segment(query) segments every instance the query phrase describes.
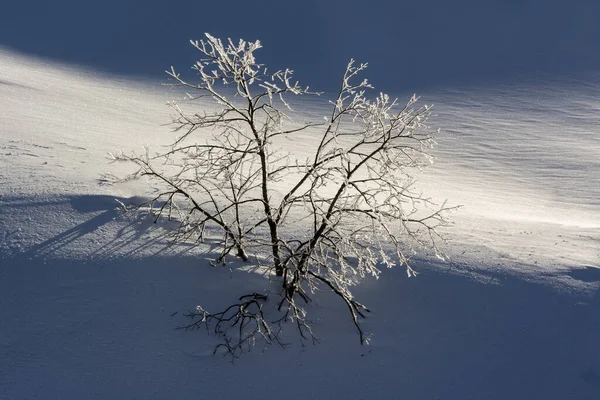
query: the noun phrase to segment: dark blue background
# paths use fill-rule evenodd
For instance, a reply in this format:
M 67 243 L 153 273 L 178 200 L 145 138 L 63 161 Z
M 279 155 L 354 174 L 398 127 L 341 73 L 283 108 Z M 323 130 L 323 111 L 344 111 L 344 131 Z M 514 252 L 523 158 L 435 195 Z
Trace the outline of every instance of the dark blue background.
M 295 70 L 301 82 L 319 90 L 335 90 L 341 72 L 350 57 L 369 62 L 368 78 L 379 88 L 386 91 L 422 90 L 429 87 L 512 78 L 538 73 L 571 74 L 600 69 L 600 0 L 452 0 L 408 1 L 306 0 L 291 2 L 283 0 L 248 1 L 162 0 L 131 1 L 37 0 L 4 1 L 0 8 L 0 45 L 26 53 L 93 67 L 98 70 L 121 74 L 149 76 L 166 81 L 163 71 L 173 63 L 179 70 L 188 69 L 197 55 L 187 40 L 201 38 L 204 31 L 216 36 L 261 40 L 265 48 L 258 53 L 259 59 L 271 69 L 289 67 Z

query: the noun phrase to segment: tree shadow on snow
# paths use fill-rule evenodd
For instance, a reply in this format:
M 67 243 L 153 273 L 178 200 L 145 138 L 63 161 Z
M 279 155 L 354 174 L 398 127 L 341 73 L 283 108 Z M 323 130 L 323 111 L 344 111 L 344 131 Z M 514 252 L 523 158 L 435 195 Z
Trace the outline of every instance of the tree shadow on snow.
M 85 215 L 92 214 L 90 218 L 50 238 L 27 249 L 24 255 L 32 257 L 46 257 L 73 244 L 87 235 L 96 234 L 108 224 L 121 217 L 119 210 L 120 204 L 129 205 L 141 204 L 145 200 L 138 197 L 124 198 L 106 195 L 82 195 L 70 197 L 63 201 L 58 201 L 43 203 L 26 204 L 21 206 L 42 206 L 51 204 L 69 204 L 73 210 Z M 89 257 L 109 257 L 122 249 L 127 248 L 127 252 L 118 254 L 125 256 L 156 244 L 161 238 L 151 238 L 147 240 L 139 240 L 139 244 L 134 245 L 140 238 L 150 230 L 152 224 L 144 218 L 130 218 L 125 225 L 112 235 L 109 231 L 96 240 L 94 247 L 89 249 L 87 253 Z M 114 235 L 111 239 L 107 238 Z
M 19 258 L 48 258 L 56 255 L 73 251 L 82 255 L 89 261 L 97 261 L 110 258 L 124 258 L 155 256 L 176 256 L 197 255 L 199 251 L 211 258 L 217 258 L 220 251 L 222 235 L 217 228 L 209 226 L 205 227 L 205 236 L 201 247 L 195 241 L 175 242 L 171 236 L 179 222 L 161 219 L 155 224 L 155 218 L 148 215 L 142 210 L 122 213 L 122 205 L 136 207 L 149 199 L 135 196 L 128 198 L 106 195 L 78 195 L 76 196 L 62 196 L 58 198 L 31 201 L 28 197 L 18 197 L 4 198 L 5 210 L 19 209 L 19 214 L 24 215 L 38 213 L 37 208 L 46 210 L 50 207 L 60 213 L 66 213 L 70 215 L 40 222 L 47 224 L 56 221 L 59 227 L 66 226 L 65 221 L 76 221 L 72 227 L 27 248 L 20 252 Z M 42 234 L 52 231 L 44 227 L 38 231 Z M 227 263 L 230 268 L 237 269 L 238 263 Z M 240 265 L 248 273 L 246 264 Z M 36 226 L 30 226 L 30 230 L 36 230 Z

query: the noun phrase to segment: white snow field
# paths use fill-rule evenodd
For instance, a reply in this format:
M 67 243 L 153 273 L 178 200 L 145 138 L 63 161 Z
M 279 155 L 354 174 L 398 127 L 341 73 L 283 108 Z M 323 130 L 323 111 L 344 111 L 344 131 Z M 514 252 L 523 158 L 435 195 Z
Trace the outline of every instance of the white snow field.
M 429 197 L 465 206 L 453 214 L 455 225 L 448 229 L 450 261 L 444 262 L 425 255 L 416 260 L 417 278 L 408 278 L 402 268 L 383 271 L 380 280 L 367 280 L 354 294 L 373 311 L 362 325 L 372 335 L 371 346 L 362 346 L 343 305 L 331 296 L 317 296 L 309 309 L 319 344 L 301 343 L 290 327 L 288 347 L 258 347 L 233 362 L 211 352 L 219 340 L 203 331 L 187 332 L 173 329 L 187 322 L 182 314 L 200 304 L 209 310 L 220 310 L 248 291 L 261 291 L 278 284 L 247 268 L 210 268 L 210 246 L 170 246 L 162 236 L 166 227 L 143 218 L 119 216 L 115 199 L 131 205 L 153 190 L 141 183 L 111 184 L 102 178 L 103 173 L 125 174 L 122 165 L 108 164 L 107 152 L 162 145 L 172 138 L 167 100 L 177 96 L 162 85 L 101 75 L 0 50 L 0 399 L 273 399 L 600 399 L 600 75 L 565 79 L 539 78 L 421 92 L 425 103 L 435 103 L 436 116 L 431 122 L 440 129 L 435 163 L 417 178 Z M 311 138 L 298 137 L 289 148 L 302 148 Z M 314 103 L 305 103 L 306 112 L 317 112 Z

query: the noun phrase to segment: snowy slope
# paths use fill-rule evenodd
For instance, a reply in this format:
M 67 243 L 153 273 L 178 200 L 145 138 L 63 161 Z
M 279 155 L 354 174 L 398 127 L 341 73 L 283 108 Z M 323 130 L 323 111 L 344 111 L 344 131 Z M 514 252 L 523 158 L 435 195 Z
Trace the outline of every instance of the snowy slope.
M 373 334 L 372 346 L 362 348 L 342 305 L 324 295 L 310 309 L 320 344 L 301 346 L 297 339 L 287 348 L 260 348 L 233 363 L 210 354 L 217 339 L 202 333 L 173 330 L 186 321 L 181 314 L 199 304 L 210 310 L 224 307 L 245 290 L 262 290 L 276 284 L 247 268 L 209 268 L 210 247 L 167 246 L 163 225 L 117 213 L 115 199 L 131 204 L 152 189 L 139 184 L 110 185 L 101 173 L 125 173 L 121 165 L 108 164 L 106 152 L 169 142 L 169 111 L 164 102 L 176 96 L 163 86 L 102 75 L 0 50 L 0 399 L 61 398 L 252 398 L 567 399 L 596 399 L 600 397 L 600 167 L 600 78 L 591 75 L 569 80 L 541 78 L 475 87 L 460 87 L 422 94 L 425 101 L 436 103 L 435 125 L 443 129 L 438 138 L 437 161 L 418 178 L 423 190 L 433 198 L 463 205 L 449 231 L 451 260 L 446 264 L 423 257 L 416 267 L 423 273 L 410 280 L 402 269 L 385 271 L 379 281 L 367 281 L 355 294 L 374 311 L 363 327 Z M 296 149 L 310 143 L 301 136 L 289 145 Z M 316 112 L 314 103 L 305 103 L 306 112 Z
M 430 95 L 438 105 L 436 123 L 444 131 L 438 137 L 437 161 L 424 177 L 428 189 L 438 191 L 440 196 L 465 206 L 463 212 L 456 216 L 458 240 L 464 235 L 466 243 L 483 245 L 516 262 L 518 270 L 534 269 L 533 273 L 553 274 L 563 268 L 597 266 L 600 259 L 600 116 L 600 75 L 589 74 L 575 79 L 540 77 L 480 87 L 457 88 Z

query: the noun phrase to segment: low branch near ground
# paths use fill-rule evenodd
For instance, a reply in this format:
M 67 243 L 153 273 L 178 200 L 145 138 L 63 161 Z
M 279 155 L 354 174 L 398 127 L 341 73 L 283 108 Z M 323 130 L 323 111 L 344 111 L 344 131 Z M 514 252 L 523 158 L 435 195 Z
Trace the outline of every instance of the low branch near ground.
M 265 317 L 263 307 L 267 299 L 266 295 L 254 293 L 239 297 L 239 302 L 231 305 L 221 312 L 211 313 L 199 306 L 193 311 L 185 315 L 195 321 L 177 329 L 196 330 L 204 327 L 213 333 L 224 337 L 224 342 L 217 345 L 214 350 L 215 354 L 223 349 L 224 354 L 235 358 L 245 351 L 250 350 L 260 337 L 266 344 L 277 343 L 283 346 L 278 336 L 278 332 L 274 330 L 272 325 Z M 232 331 L 236 332 L 233 336 Z

